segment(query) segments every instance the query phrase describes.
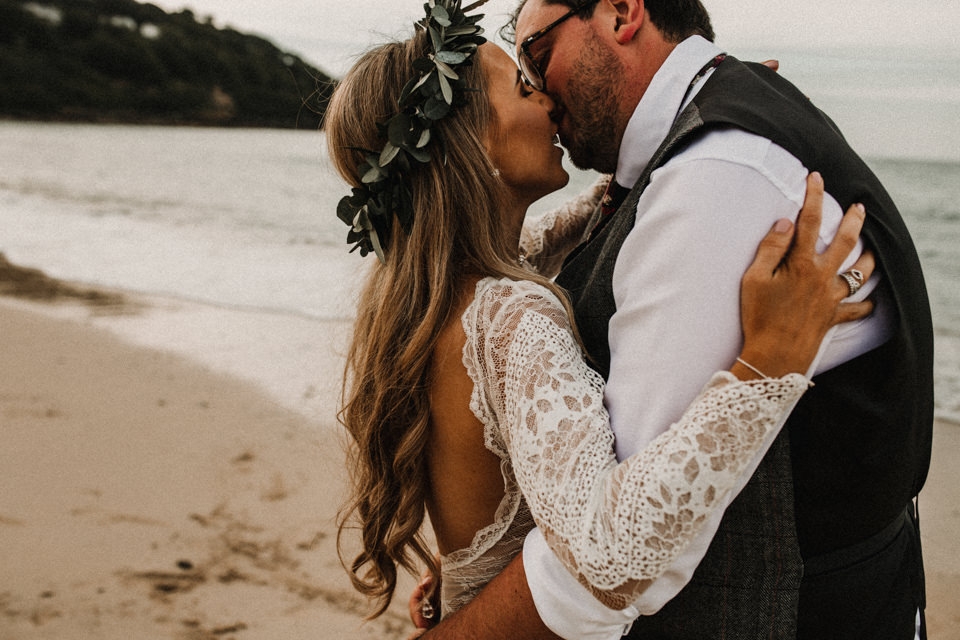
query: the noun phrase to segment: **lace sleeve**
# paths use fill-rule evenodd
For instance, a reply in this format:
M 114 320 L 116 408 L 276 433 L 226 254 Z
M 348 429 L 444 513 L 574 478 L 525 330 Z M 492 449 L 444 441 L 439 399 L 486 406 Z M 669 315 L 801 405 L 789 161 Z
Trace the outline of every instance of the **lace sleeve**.
M 589 223 L 610 181 L 611 175 L 601 175 L 590 187 L 558 208 L 525 220 L 520 239 L 520 252 L 524 259 L 536 272 L 548 277 L 554 277 L 559 271 L 563 261 L 570 251 L 583 241 Z
M 613 454 L 613 437 L 602 401 L 602 379 L 585 364 L 560 304 L 548 291 L 531 283 L 512 283 L 486 290 L 474 316 L 479 374 L 485 376 L 488 408 L 495 413 L 504 447 L 508 452 L 518 484 L 548 544 L 565 566 L 605 605 L 619 609 L 631 603 L 680 555 L 753 457 L 808 387 L 806 378 L 795 373 L 778 379 L 743 382 L 728 372 L 717 372 L 678 422 L 640 452 L 618 464 Z

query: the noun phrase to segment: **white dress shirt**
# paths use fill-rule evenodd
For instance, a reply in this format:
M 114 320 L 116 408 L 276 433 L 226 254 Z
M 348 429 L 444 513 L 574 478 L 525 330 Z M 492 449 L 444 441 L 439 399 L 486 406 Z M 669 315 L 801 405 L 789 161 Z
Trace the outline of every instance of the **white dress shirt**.
M 794 157 L 767 139 L 739 130 L 721 130 L 708 133 L 656 171 L 638 203 L 636 224 L 619 251 L 612 280 L 617 310 L 609 324 L 611 363 L 605 398 L 616 437 L 617 456 L 622 459 L 638 451 L 677 420 L 714 371 L 730 368 L 743 345 L 739 310 L 741 278 L 754 257 L 759 242 L 779 218 L 795 219 L 804 199 L 807 169 Z M 579 585 L 552 554 L 538 529 L 529 534 L 523 552 L 528 582 L 541 617 L 550 629 L 564 638 L 619 638 L 636 616 L 654 614 L 688 583 L 717 529 L 724 510 L 750 478 L 767 448 L 758 454 L 742 480 L 692 544 L 667 573 L 658 578 L 632 606 L 622 611 L 608 610 Z M 616 178 L 622 186 L 633 186 L 677 116 L 710 75 L 685 96 L 693 76 L 721 50 L 696 35 L 679 44 L 654 77 L 628 124 L 621 146 Z M 870 317 L 830 330 L 808 375 L 834 367 L 883 343 L 890 335 L 891 320 L 882 299 Z M 843 214 L 834 198 L 824 195 L 821 249 L 833 238 Z M 853 299 L 863 299 L 877 286 L 876 274 Z M 848 268 L 860 254 L 860 244 L 840 270 Z

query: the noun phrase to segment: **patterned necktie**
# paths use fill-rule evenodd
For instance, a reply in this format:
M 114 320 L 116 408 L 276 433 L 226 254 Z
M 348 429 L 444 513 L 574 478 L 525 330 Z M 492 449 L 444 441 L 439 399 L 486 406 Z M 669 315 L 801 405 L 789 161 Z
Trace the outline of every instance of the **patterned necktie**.
M 603 219 L 605 219 L 614 213 L 620 206 L 630 190 L 618 184 L 615 180 L 611 179 L 606 191 L 601 200 L 601 210 Z
M 620 185 L 612 178 L 600 202 L 601 215 L 590 232 L 587 241 L 591 240 L 605 225 L 611 218 L 613 213 L 617 211 L 627 195 L 631 190 Z

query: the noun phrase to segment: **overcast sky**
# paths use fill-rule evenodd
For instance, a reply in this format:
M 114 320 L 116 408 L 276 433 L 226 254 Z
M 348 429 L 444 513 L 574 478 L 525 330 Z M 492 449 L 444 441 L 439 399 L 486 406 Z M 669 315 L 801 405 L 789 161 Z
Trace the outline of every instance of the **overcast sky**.
M 935 51 L 960 59 L 960 5 L 957 0 L 805 0 L 703 0 L 711 12 L 720 45 L 736 53 L 737 49 L 769 49 L 773 57 L 788 48 L 831 45 L 887 50 L 905 48 L 917 51 Z M 422 17 L 422 0 L 209 0 L 151 0 L 168 11 L 190 8 L 199 16 L 212 16 L 217 25 L 266 36 L 282 49 L 294 52 L 328 72 L 339 76 L 348 67 L 352 58 L 373 44 L 387 38 L 406 37 L 411 31 L 413 21 Z M 501 26 L 516 0 L 490 0 L 483 10 L 487 16 L 484 23 L 489 37 Z

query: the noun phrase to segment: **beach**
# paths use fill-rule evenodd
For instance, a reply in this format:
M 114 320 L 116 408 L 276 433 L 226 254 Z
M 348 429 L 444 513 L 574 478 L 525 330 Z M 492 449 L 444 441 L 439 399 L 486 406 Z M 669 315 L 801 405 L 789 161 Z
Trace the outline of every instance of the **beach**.
M 345 189 L 325 158 L 323 137 L 298 131 L 103 126 L 0 122 L 0 263 L 0 434 L 0 640 L 149 639 L 153 640 L 403 638 L 409 630 L 404 603 L 414 580 L 405 577 L 395 604 L 384 618 L 365 624 L 366 602 L 354 592 L 337 557 L 335 520 L 346 481 L 341 434 L 336 422 L 337 393 L 356 293 L 370 259 L 347 253 L 344 228 L 334 210 Z M 871 161 L 900 206 L 920 250 L 934 312 L 936 416 L 933 466 L 920 501 L 932 640 L 960 640 L 960 471 L 960 294 L 960 159 L 941 160 L 933 153 L 922 159 L 879 158 Z M 572 186 L 539 204 L 545 211 L 593 182 L 592 174 L 572 172 Z
M 24 302 L 22 298 L 0 298 L 0 347 L 4 356 L 4 374 L 0 380 L 0 416 L 5 445 L 0 450 L 3 489 L 0 493 L 0 640 L 44 638 L 264 638 L 404 638 L 407 624 L 402 606 L 374 622 L 361 625 L 367 605 L 352 590 L 337 558 L 335 519 L 345 480 L 341 442 L 333 425 L 333 405 L 320 422 L 284 407 L 255 385 L 167 352 L 132 345 L 89 319 L 147 317 L 152 312 L 141 302 Z M 332 376 L 341 363 L 327 362 Z
M 42 278 L 0 298 L 0 338 L 5 374 L 0 380 L 0 411 L 5 445 L 0 452 L 4 488 L 0 494 L 0 563 L 5 577 L 0 592 L 0 640 L 169 638 L 176 639 L 403 638 L 409 630 L 404 603 L 412 581 L 406 578 L 392 609 L 378 620 L 364 624 L 365 601 L 354 593 L 337 558 L 335 518 L 346 480 L 340 434 L 335 424 L 335 383 L 307 393 L 311 411 L 295 411 L 264 386 L 170 350 L 151 348 L 123 337 L 131 325 L 165 326 L 175 335 L 179 314 L 197 315 L 173 302 L 109 291 L 97 296 L 80 286 L 49 294 L 49 280 Z M 960 426 L 937 422 L 932 469 L 920 503 L 926 561 L 930 638 L 960 640 L 960 544 L 960 472 L 953 462 L 960 453 Z M 317 334 L 311 348 L 317 369 L 334 381 L 343 367 L 338 348 Z M 275 345 L 299 334 L 288 318 L 277 318 L 271 329 Z M 243 319 L 233 312 L 221 315 L 225 322 Z M 46 290 L 40 301 L 30 294 L 37 287 Z

